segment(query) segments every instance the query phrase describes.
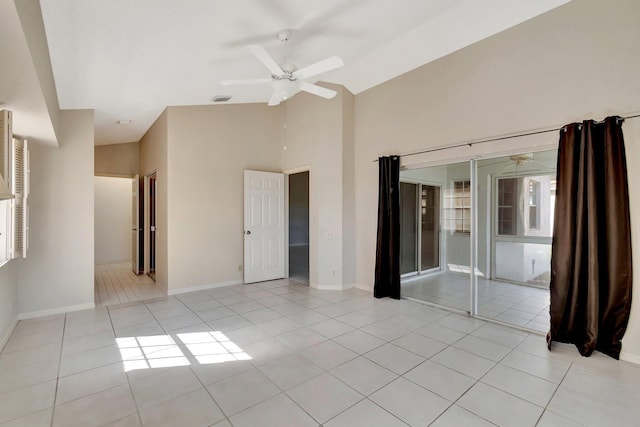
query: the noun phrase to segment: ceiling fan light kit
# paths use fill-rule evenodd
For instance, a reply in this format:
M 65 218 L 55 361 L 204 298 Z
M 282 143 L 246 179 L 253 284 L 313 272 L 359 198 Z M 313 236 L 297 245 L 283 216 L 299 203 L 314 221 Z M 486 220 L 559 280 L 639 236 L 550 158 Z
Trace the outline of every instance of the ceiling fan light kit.
M 519 154 L 510 156 L 510 160 L 515 161 L 518 166 L 521 166 L 525 164 L 530 160 L 534 158 L 533 153 L 521 153 L 523 154 Z
M 281 68 L 262 46 L 254 45 L 246 46 L 271 73 L 271 78 L 231 80 L 225 80 L 220 82 L 223 86 L 262 84 L 271 83 L 273 88 L 272 94 L 268 102 L 268 106 L 274 106 L 302 91 L 328 99 L 334 98 L 337 92 L 317 85 L 304 80 L 341 67 L 345 64 L 340 57 L 333 56 L 299 69 L 295 65 L 286 63 Z M 287 42 L 291 36 L 291 30 L 286 29 L 279 31 L 276 35 L 281 42 Z

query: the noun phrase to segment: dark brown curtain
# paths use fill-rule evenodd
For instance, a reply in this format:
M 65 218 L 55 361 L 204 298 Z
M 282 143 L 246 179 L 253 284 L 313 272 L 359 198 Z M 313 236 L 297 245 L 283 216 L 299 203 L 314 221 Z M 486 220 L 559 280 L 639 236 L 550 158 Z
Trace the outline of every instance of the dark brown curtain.
M 618 359 L 630 312 L 632 283 L 631 237 L 625 150 L 622 129 L 622 118 L 609 116 L 604 122 L 585 121 L 581 124 L 570 124 L 561 130 L 557 166 L 557 186 L 551 264 L 551 325 L 547 340 L 550 349 L 552 341 L 574 343 L 584 357 L 596 350 Z
M 400 160 L 399 156 L 379 157 L 379 188 L 378 221 L 374 294 L 375 298 L 389 297 L 400 300 L 400 212 L 399 179 Z

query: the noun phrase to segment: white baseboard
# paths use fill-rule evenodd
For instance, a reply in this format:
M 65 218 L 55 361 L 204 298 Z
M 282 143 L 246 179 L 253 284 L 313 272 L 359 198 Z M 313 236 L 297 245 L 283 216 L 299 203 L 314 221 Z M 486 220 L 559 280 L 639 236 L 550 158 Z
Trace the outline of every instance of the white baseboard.
M 96 262 L 95 265 L 98 266 L 104 266 L 120 264 L 127 264 L 125 263 L 131 264 L 131 259 L 124 259 L 122 260 L 112 260 Z
M 234 285 L 243 284 L 243 280 L 233 280 L 229 281 L 219 282 L 203 285 L 193 287 L 176 289 L 172 289 L 167 292 L 169 296 L 182 294 L 192 292 L 205 290 L 212 289 Z
M 366 291 L 371 293 L 373 292 L 373 288 L 369 286 L 364 285 L 356 283 L 355 285 L 354 283 L 354 287 L 358 289 Z
M 624 352 L 621 352 L 620 356 L 620 360 L 626 361 L 632 363 L 640 365 L 640 356 L 637 355 Z
M 0 341 L 0 352 L 4 350 L 4 347 L 11 336 L 18 322 L 18 317 L 16 316 L 9 327 L 7 331 Z
M 343 290 L 343 286 L 341 285 L 316 285 L 312 287 L 319 290 L 339 291 L 341 291 Z
M 22 313 L 19 314 L 18 319 L 23 320 L 41 317 L 71 312 L 84 310 L 91 309 L 95 308 L 95 303 L 85 303 L 87 304 L 82 304 L 51 309 Z

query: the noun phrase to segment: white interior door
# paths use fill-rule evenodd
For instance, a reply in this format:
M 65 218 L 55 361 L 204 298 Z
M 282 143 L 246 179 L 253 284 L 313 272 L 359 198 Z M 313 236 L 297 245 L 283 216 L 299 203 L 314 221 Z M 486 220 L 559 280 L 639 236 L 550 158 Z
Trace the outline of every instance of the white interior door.
M 244 282 L 249 283 L 277 279 L 285 277 L 284 248 L 285 229 L 284 222 L 284 174 L 245 170 L 244 175 Z

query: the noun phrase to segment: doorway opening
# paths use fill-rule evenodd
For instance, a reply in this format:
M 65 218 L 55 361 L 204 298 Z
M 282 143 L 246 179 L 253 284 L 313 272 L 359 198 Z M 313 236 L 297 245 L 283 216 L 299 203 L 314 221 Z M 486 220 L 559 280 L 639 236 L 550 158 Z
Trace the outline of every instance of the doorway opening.
M 302 283 L 309 284 L 309 171 L 305 171 L 289 175 L 289 194 L 288 201 L 289 223 L 288 236 L 289 260 L 289 278 Z
M 142 234 L 140 212 L 137 202 L 142 194 L 139 181 L 134 177 L 95 176 L 94 181 L 94 202 L 95 220 L 94 225 L 95 263 L 94 301 L 97 307 L 115 305 L 159 297 L 164 295 L 149 277 L 138 275 L 142 267 L 141 242 L 136 239 Z
M 144 194 L 143 181 L 137 173 L 132 180 L 132 217 L 131 244 L 132 270 L 134 274 L 139 275 L 144 273 Z
M 130 236 L 132 203 L 131 188 L 131 178 L 96 176 L 94 180 L 95 228 L 94 226 L 95 265 L 117 264 L 129 262 L 131 258 L 132 244 Z
M 148 241 L 149 247 L 149 260 L 147 273 L 155 282 L 156 278 L 156 211 L 157 199 L 156 201 L 157 193 L 157 183 L 156 174 L 155 172 L 147 176 L 148 180 L 148 195 L 149 217 Z

